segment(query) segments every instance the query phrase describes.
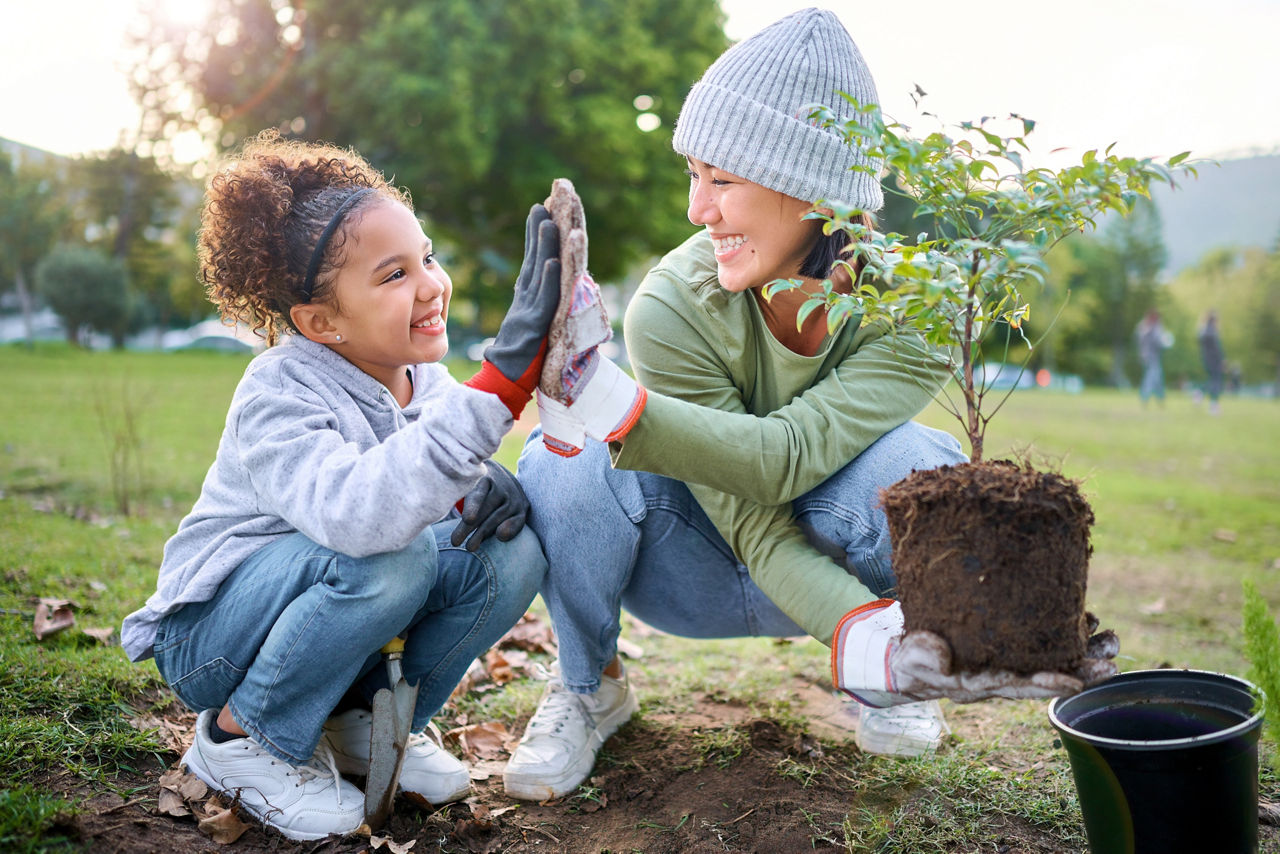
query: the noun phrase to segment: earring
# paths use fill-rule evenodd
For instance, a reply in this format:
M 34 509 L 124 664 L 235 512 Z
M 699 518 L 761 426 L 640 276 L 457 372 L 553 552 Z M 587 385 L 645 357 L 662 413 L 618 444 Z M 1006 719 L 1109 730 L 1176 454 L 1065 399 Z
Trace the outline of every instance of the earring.
M 342 341 L 342 337 L 339 333 L 337 336 L 336 334 L 336 339 L 337 343 Z

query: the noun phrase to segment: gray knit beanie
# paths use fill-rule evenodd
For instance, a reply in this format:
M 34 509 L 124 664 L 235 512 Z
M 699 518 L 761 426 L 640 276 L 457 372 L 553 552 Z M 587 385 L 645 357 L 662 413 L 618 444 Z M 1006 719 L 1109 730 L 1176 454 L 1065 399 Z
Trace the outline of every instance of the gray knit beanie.
M 855 117 L 854 107 L 836 92 L 846 92 L 864 104 L 879 103 L 874 81 L 858 49 L 834 13 L 812 8 L 793 13 L 727 50 L 708 69 L 686 98 L 676 124 L 673 142 L 675 151 L 792 197 L 811 202 L 821 199 L 840 201 L 873 212 L 883 206 L 883 194 L 876 173 L 850 170 L 851 166 L 881 165 L 841 139 L 833 130 L 814 127 L 805 108 L 817 104 L 829 106 L 840 120 Z

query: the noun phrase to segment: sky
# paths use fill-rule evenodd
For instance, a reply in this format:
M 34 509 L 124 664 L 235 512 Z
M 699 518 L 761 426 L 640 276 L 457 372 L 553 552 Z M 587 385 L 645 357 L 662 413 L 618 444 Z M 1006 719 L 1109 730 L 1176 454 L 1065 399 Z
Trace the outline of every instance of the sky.
M 1037 121 L 1032 150 L 1068 149 L 1060 158 L 1116 143 L 1119 154 L 1166 157 L 1189 149 L 1197 156 L 1222 158 L 1280 151 L 1280 52 L 1273 47 L 1280 21 L 1279 0 L 1218 0 L 1210 5 L 1189 0 L 1074 0 L 1069 4 L 1003 0 L 915 0 L 900 4 L 856 1 L 722 0 L 729 37 L 740 40 L 791 11 L 813 4 L 836 11 L 858 45 L 875 77 L 885 112 L 910 126 L 920 122 L 909 95 L 917 85 L 928 93 L 923 105 L 947 124 L 1016 112 Z M 112 148 L 122 129 L 136 126 L 137 111 L 129 95 L 121 59 L 125 23 L 139 0 L 18 0 L 7 4 L 0 36 L 0 136 L 66 155 Z M 164 0 L 176 16 L 198 13 L 204 0 Z

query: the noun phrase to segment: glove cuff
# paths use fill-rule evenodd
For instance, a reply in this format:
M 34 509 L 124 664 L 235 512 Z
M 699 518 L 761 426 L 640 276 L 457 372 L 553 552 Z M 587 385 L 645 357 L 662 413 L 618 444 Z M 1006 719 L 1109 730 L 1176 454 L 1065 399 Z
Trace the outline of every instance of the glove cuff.
M 544 443 L 548 449 L 562 456 L 575 456 L 582 448 L 586 437 L 609 443 L 621 439 L 636 425 L 647 401 L 647 391 L 608 359 L 599 356 L 591 362 L 589 378 L 578 387 L 579 394 L 573 403 L 567 405 L 540 391 L 538 395 L 539 416 L 543 429 Z
M 518 419 L 532 396 L 531 392 L 506 376 L 491 362 L 486 359 L 482 363 L 480 370 L 463 384 L 474 389 L 496 395 L 508 409 L 514 419 Z M 534 373 L 534 383 L 538 375 Z
M 569 408 L 539 390 L 538 397 L 538 414 L 543 433 L 543 443 L 548 450 L 563 457 L 573 457 L 582 451 L 585 441 L 585 435 L 582 424 L 571 412 Z
M 889 599 L 882 599 L 864 604 L 846 614 L 837 625 L 833 636 L 831 661 L 833 682 L 839 689 L 865 705 L 882 707 L 912 702 L 911 698 L 898 694 L 890 663 L 890 657 L 903 631 L 903 616 L 899 603 Z

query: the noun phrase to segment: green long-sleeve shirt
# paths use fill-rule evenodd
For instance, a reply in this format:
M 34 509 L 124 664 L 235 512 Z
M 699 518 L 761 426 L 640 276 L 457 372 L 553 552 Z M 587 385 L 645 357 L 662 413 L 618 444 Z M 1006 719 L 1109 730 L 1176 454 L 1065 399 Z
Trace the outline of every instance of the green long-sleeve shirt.
M 884 327 L 859 327 L 859 318 L 853 316 L 825 340 L 816 356 L 802 356 L 784 347 L 771 333 L 752 294 L 728 292 L 719 286 L 711 241 L 702 231 L 671 252 L 647 275 L 627 309 L 624 324 L 628 352 L 638 380 L 651 392 L 645 412 L 613 457 L 617 467 L 653 472 L 684 481 L 762 591 L 807 632 L 829 645 L 837 622 L 849 611 L 875 597 L 858 579 L 810 545 L 794 521 L 790 502 L 828 478 L 879 437 L 919 413 L 950 375 L 945 363 L 907 335 L 887 335 Z

